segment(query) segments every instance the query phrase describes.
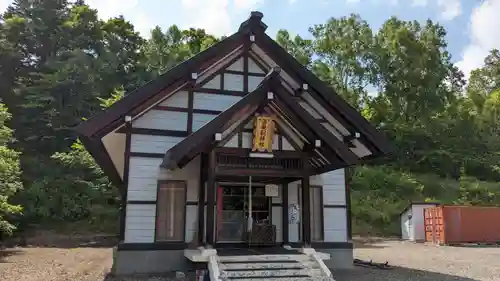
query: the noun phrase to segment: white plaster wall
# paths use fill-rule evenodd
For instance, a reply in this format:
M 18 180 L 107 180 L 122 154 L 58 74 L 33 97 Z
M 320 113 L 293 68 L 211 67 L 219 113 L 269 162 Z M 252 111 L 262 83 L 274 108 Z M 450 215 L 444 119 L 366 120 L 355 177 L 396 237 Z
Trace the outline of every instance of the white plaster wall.
M 196 92 L 194 94 L 193 109 L 200 109 L 213 110 L 224 111 L 240 100 L 241 100 L 242 96 L 219 95 L 215 94 L 211 94 Z
M 193 123 L 192 128 L 193 132 L 198 130 L 216 117 L 218 116 L 216 115 L 210 114 L 206 114 L 194 113 L 193 116 Z
M 103 137 L 101 140 L 104 146 L 112 161 L 115 168 L 118 172 L 119 176 L 123 179 L 124 166 L 124 162 L 125 156 L 124 157 L 125 145 L 126 139 L 125 134 L 120 134 L 113 132 Z
M 148 135 L 132 134 L 131 139 L 131 152 L 146 153 L 164 153 L 171 148 L 184 139 L 184 138 L 180 137 L 160 136 L 152 135 Z
M 183 108 L 187 108 L 188 106 L 188 92 L 186 91 L 179 91 L 160 103 L 161 106 L 167 106 Z
M 130 204 L 126 206 L 125 234 L 124 239 L 124 243 L 150 243 L 154 242 L 155 228 L 156 204 Z
M 345 197 L 345 189 L 344 170 L 341 169 L 310 177 L 310 184 L 323 187 L 323 206 L 324 239 L 325 242 L 348 242 L 347 221 L 347 215 Z M 300 206 L 299 197 L 299 190 L 300 181 L 296 181 L 288 185 L 289 199 L 289 204 L 298 203 Z M 303 219 L 301 215 L 299 224 L 289 224 L 289 228 L 290 242 L 299 242 L 301 223 Z
M 152 201 L 156 200 L 157 190 L 157 184 L 159 167 L 163 159 L 157 158 L 131 157 L 130 162 L 129 180 L 127 194 L 127 200 L 132 201 Z
M 224 90 L 235 91 L 243 91 L 243 89 L 244 75 L 224 73 Z
M 138 128 L 145 128 L 165 130 L 174 130 L 187 131 L 187 112 L 178 112 L 159 110 L 152 109 L 139 118 L 132 122 L 132 126 Z

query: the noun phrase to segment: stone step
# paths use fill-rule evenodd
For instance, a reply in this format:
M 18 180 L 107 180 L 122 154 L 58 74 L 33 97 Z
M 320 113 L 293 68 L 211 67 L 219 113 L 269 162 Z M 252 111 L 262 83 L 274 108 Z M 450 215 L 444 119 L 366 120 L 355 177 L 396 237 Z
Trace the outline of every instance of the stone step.
M 271 281 L 336 281 L 331 277 L 266 277 L 262 278 L 238 278 L 232 279 L 234 278 L 229 278 L 226 280 L 237 281 L 256 281 L 260 280 Z
M 287 263 L 279 262 L 274 262 L 242 263 L 220 263 L 218 267 L 222 270 L 230 270 L 228 271 L 237 270 L 268 270 L 291 269 L 315 268 L 319 268 L 319 264 L 314 261 L 305 261 L 301 262 L 285 262 Z
M 234 278 L 247 278 L 270 277 L 310 277 L 321 276 L 322 274 L 321 269 L 286 269 L 282 270 L 256 270 L 234 271 L 221 271 L 221 277 Z
M 245 262 L 249 263 L 254 262 L 296 262 L 311 261 L 312 259 L 311 257 L 304 254 L 298 254 L 296 255 L 257 255 L 235 256 L 217 256 L 217 260 L 221 263 L 240 262 Z

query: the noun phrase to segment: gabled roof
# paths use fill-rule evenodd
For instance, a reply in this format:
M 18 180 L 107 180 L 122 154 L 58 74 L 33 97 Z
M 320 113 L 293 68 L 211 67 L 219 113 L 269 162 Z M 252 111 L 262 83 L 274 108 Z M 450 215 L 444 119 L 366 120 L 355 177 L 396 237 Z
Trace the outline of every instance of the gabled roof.
M 202 73 L 208 70 L 212 64 L 220 60 L 236 48 L 243 45 L 250 49 L 252 45 L 257 46 L 289 75 L 295 80 L 309 85 L 308 93 L 353 134 L 359 131 L 363 140 L 369 146 L 373 156 L 385 154 L 391 151 L 388 141 L 383 134 L 378 131 L 352 107 L 339 96 L 328 86 L 297 61 L 264 32 L 267 27 L 262 21 L 262 13 L 252 12 L 250 18 L 242 23 L 238 31 L 234 34 L 186 61 L 178 65 L 159 77 L 139 88 L 128 93 L 124 98 L 80 125 L 76 129 L 86 147 L 106 173 L 117 184 L 121 184 L 121 180 L 116 169 L 108 164 L 112 162 L 102 143 L 101 138 L 124 124 L 126 115 L 135 119 L 143 112 L 175 91 L 189 87 L 191 80 L 191 72 Z M 285 100 L 281 101 L 280 108 L 289 108 L 286 118 L 297 126 L 304 122 L 304 137 L 323 139 L 327 137 L 324 129 L 310 118 L 303 119 L 303 108 Z M 340 159 L 346 163 L 355 163 L 347 146 L 337 139 L 332 139 L 327 144 L 322 156 L 316 163 L 324 164 L 329 162 L 324 156 L 331 157 L 330 161 L 335 162 Z M 181 160 L 177 154 L 167 155 L 165 165 L 172 161 L 178 165 Z M 208 125 L 199 130 L 200 134 L 213 128 Z M 265 81 L 272 81 L 275 74 L 271 74 Z M 275 88 L 277 92 L 287 90 L 283 88 Z M 334 163 L 329 163 L 328 168 L 335 168 Z M 231 113 L 220 113 L 226 116 Z M 246 96 L 243 100 L 250 101 Z M 189 145 L 190 151 L 195 152 Z M 249 109 L 248 105 L 242 108 Z M 259 100 L 260 96 L 254 98 Z

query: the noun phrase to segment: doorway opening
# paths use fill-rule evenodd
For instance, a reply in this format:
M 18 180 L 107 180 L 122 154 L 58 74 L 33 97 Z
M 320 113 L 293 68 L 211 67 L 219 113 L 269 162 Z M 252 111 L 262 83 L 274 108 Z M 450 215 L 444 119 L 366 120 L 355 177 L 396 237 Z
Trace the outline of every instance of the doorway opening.
M 217 201 L 217 242 L 222 243 L 244 243 L 249 242 L 249 234 L 254 226 L 267 225 L 271 225 L 271 198 L 266 196 L 264 186 L 253 186 L 250 188 L 247 186 L 242 186 L 221 184 L 218 188 Z

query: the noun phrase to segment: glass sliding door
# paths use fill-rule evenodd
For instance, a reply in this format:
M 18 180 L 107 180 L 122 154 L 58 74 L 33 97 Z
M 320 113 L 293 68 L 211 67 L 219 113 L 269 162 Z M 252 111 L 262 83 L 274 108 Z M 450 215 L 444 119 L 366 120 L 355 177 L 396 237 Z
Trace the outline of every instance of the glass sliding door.
M 270 210 L 271 206 L 270 201 L 270 197 L 265 197 L 265 188 L 260 186 L 249 188 L 246 186 L 235 186 L 223 185 L 218 188 L 217 204 L 218 208 L 217 215 L 217 242 L 222 243 L 240 243 L 246 241 L 249 228 L 248 218 L 251 216 L 254 224 L 263 223 L 270 223 Z M 250 208 L 250 203 L 251 201 L 252 207 Z

